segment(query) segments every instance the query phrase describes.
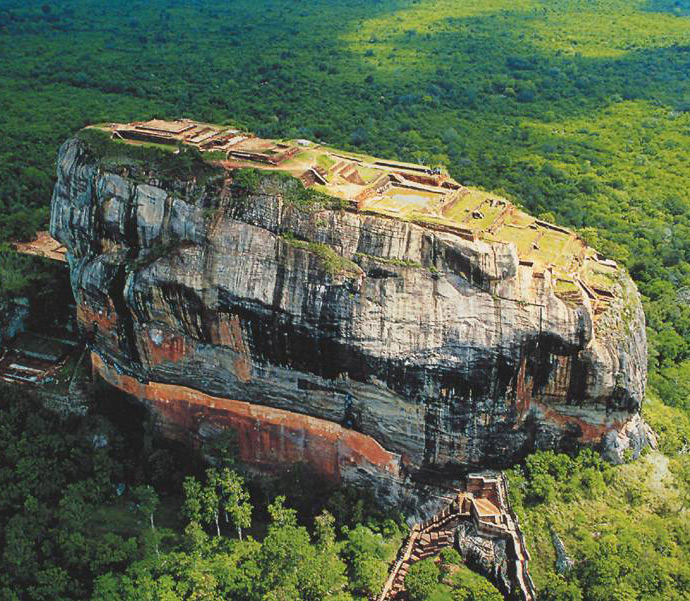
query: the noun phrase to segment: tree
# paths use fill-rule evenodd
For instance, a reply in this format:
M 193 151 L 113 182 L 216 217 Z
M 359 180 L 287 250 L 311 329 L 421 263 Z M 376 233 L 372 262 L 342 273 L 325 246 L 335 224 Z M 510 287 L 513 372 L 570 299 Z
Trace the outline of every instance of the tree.
M 242 528 L 248 528 L 251 524 L 252 506 L 249 501 L 249 492 L 245 489 L 243 478 L 233 471 L 226 467 L 219 472 L 215 470 L 209 470 L 209 486 L 213 486 L 217 492 L 225 517 L 226 523 L 231 522 L 236 526 L 239 540 L 242 540 Z
M 453 594 L 453 601 L 503 601 L 504 598 L 501 592 L 490 582 L 485 578 L 480 575 L 473 572 L 466 568 L 463 568 L 457 572 L 453 578 L 454 591 Z
M 284 506 L 285 500 L 285 496 L 279 495 L 274 500 L 268 507 L 268 512 L 271 518 L 272 525 L 277 526 L 295 526 L 297 522 L 296 514 L 296 510 Z
M 203 523 L 209 525 L 214 524 L 216 529 L 216 534 L 218 538 L 221 536 L 219 523 L 220 501 L 217 492 L 213 486 L 202 486 L 195 478 L 190 476 L 185 479 L 183 486 L 185 497 L 184 510 L 190 520 Z
M 192 476 L 185 477 L 183 484 L 183 490 L 185 497 L 183 508 L 183 512 L 191 522 L 201 522 L 202 518 L 202 505 L 201 501 L 202 497 L 202 488 L 200 482 Z
M 153 549 L 157 557 L 160 554 L 159 545 L 161 537 L 159 532 L 156 531 L 154 520 L 154 515 L 159 503 L 159 499 L 154 488 L 149 485 L 140 485 L 132 488 L 132 499 L 135 509 L 144 519 L 148 521 L 150 526 L 149 535 L 143 538 L 144 544 Z
M 345 574 L 346 564 L 338 557 L 334 526 L 335 520 L 332 515 L 325 511 L 315 518 L 315 528 L 314 536 L 316 544 L 311 547 L 311 551 L 302 563 L 298 573 L 298 587 L 301 593 L 301 597 L 307 601 L 319 601 L 327 599 L 344 599 L 350 597 L 343 592 L 347 581 Z
M 533 476 L 530 481 L 530 498 L 539 503 L 543 502 L 548 503 L 554 499 L 556 494 L 556 483 L 553 477 L 548 474 L 540 473 Z
M 318 547 L 325 550 L 332 549 L 335 544 L 335 520 L 334 516 L 324 509 L 321 514 L 315 518 L 315 536 Z
M 216 532 L 218 539 L 221 535 L 219 523 L 220 503 L 220 497 L 215 486 L 208 485 L 201 488 L 201 494 L 199 502 L 202 509 L 202 520 L 208 524 L 212 523 L 215 524 Z M 207 479 L 212 480 L 208 473 L 213 471 L 211 470 L 207 470 Z
M 360 524 L 348 532 L 348 537 L 343 550 L 343 554 L 348 564 L 349 570 L 349 586 L 351 590 L 370 596 L 377 594 L 384 585 L 388 572 L 388 565 L 384 541 L 380 534 L 375 533 L 366 526 Z
M 413 564 L 405 578 L 405 587 L 411 600 L 414 601 L 425 601 L 431 594 L 439 583 L 440 574 L 440 570 L 437 564 L 431 559 L 424 559 Z
M 296 512 L 284 506 L 285 497 L 279 496 L 268 506 L 271 523 L 261 549 L 259 563 L 261 571 L 261 583 L 266 592 L 272 591 L 275 598 L 279 600 L 286 591 L 297 587 L 299 568 L 309 553 L 309 536 L 306 529 L 297 525 Z
M 284 506 L 285 497 L 279 496 L 269 505 L 268 509 L 271 520 L 267 535 L 262 543 L 257 562 L 259 574 L 255 579 L 254 590 L 262 600 L 298 601 L 351 601 L 351 597 L 346 591 L 345 565 L 338 554 L 338 546 L 335 541 L 334 518 L 325 512 L 315 519 L 314 543 L 310 541 L 309 534 L 305 528 L 297 524 L 295 510 Z
M 249 495 L 245 488 L 243 479 L 235 472 L 226 467 L 221 470 L 211 468 L 206 471 L 206 481 L 204 486 L 192 477 L 187 477 L 183 484 L 185 495 L 184 511 L 189 519 L 209 525 L 215 525 L 217 538 L 221 537 L 220 524 L 220 511 L 224 512 L 226 522 L 232 521 L 236 528 L 240 539 L 242 538 L 242 529 L 251 526 L 252 507 L 249 501 Z
M 149 520 L 151 530 L 155 529 L 154 519 L 154 515 L 159 503 L 159 499 L 153 487 L 149 485 L 141 485 L 136 487 L 132 491 L 132 496 L 135 507 L 139 513 Z
M 558 574 L 555 578 L 551 578 L 545 587 L 540 592 L 539 600 L 548 601 L 581 601 L 582 597 L 582 593 L 576 583 L 567 580 L 562 576 Z

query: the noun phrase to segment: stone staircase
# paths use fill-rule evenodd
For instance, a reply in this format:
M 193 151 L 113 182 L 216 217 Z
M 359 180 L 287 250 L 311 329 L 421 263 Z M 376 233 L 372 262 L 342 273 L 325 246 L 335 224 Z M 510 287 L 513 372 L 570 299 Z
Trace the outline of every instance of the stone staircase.
M 389 577 L 382 592 L 378 597 L 378 601 L 401 601 L 406 598 L 404 584 L 405 578 L 412 564 L 427 558 L 436 556 L 445 548 L 454 546 L 455 530 L 460 520 L 469 517 L 469 513 L 463 511 L 462 492 L 452 503 L 428 520 L 414 525 L 407 540 L 390 572 Z
M 515 514 L 509 505 L 505 476 L 485 478 L 477 475 L 468 477 L 468 491 L 458 491 L 455 499 L 438 513 L 428 520 L 413 526 L 407 539 L 389 573 L 389 577 L 377 601 L 403 601 L 407 599 L 404 582 L 412 563 L 438 555 L 445 548 L 454 546 L 456 529 L 461 521 L 473 521 L 478 532 L 487 537 L 499 537 L 509 540 L 513 552 L 511 556 L 513 589 L 523 601 L 535 601 L 536 593 L 528 569 L 529 554 Z
M 413 545 L 409 556 L 407 560 L 401 563 L 394 578 L 387 598 L 392 599 L 401 600 L 406 598 L 405 593 L 404 580 L 412 564 L 425 559 L 437 556 L 444 548 L 453 547 L 455 535 L 454 528 L 457 524 L 457 519 L 452 523 L 447 523 L 443 525 L 434 526 L 425 531 L 420 532 L 416 538 Z
M 505 518 L 506 528 L 509 533 L 512 540 L 515 552 L 514 564 L 516 573 L 517 587 L 522 597 L 523 601 L 534 601 L 537 597 L 535 587 L 528 569 L 528 564 L 530 557 L 526 544 L 524 536 L 520 529 L 518 519 L 509 502 L 508 495 L 508 480 L 502 472 L 497 489 L 501 506 L 505 508 Z

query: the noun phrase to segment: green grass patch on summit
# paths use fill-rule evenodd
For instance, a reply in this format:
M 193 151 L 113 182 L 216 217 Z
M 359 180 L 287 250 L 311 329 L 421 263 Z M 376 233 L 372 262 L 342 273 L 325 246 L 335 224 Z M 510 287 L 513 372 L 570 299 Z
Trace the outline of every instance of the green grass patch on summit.
M 361 274 L 361 268 L 355 263 L 339 254 L 330 246 L 326 244 L 296 239 L 293 234 L 288 232 L 281 235 L 281 239 L 294 248 L 296 248 L 307 251 L 315 255 L 321 259 L 324 269 L 328 274 L 333 276 L 346 273 L 353 274 Z

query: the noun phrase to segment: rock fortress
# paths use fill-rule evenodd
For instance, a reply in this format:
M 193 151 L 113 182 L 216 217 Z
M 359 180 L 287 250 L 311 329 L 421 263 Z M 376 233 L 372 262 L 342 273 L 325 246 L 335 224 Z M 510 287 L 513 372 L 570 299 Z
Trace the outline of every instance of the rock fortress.
M 536 449 L 572 450 L 587 444 L 618 462 L 627 449 L 637 455 L 650 435 L 639 413 L 645 390 L 647 357 L 644 316 L 637 290 L 625 270 L 587 246 L 575 232 L 534 218 L 501 196 L 459 185 L 444 170 L 343 151 L 306 140 L 265 140 L 238 128 L 193 122 L 152 120 L 90 127 L 61 146 L 49 233 L 66 249 L 80 327 L 89 342 L 94 372 L 100 379 L 146 404 L 165 435 L 196 444 L 232 431 L 242 463 L 263 473 L 275 473 L 301 462 L 334 481 L 372 486 L 383 501 L 397 504 L 415 488 L 417 516 L 434 514 L 431 485 L 453 487 L 473 471 L 511 466 Z M 499 483 L 473 476 L 477 495 L 452 499 L 445 517 L 417 526 L 418 543 L 431 545 L 449 518 L 473 520 L 478 533 L 484 516 L 500 516 L 483 529 L 507 528 L 513 541 L 507 580 L 530 597 L 520 566 L 526 555 Z M 192 169 L 168 169 L 176 159 Z M 387 594 L 394 590 L 396 575 L 392 573 Z

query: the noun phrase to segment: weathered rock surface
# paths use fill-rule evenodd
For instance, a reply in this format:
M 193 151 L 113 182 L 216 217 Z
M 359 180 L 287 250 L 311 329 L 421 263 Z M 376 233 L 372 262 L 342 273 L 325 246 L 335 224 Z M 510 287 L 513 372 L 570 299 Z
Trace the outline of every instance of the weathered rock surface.
M 510 563 L 507 553 L 507 539 L 499 536 L 491 536 L 479 531 L 473 522 L 462 522 L 456 530 L 456 543 L 460 553 L 465 561 L 475 570 L 491 580 L 503 593 L 507 595 L 514 590 L 510 572 Z
M 11 300 L 0 300 L 0 347 L 7 341 L 12 339 L 26 329 L 26 322 L 30 314 L 29 304 L 29 300 L 22 297 Z
M 556 555 L 555 567 L 558 574 L 567 575 L 574 566 L 575 564 L 573 559 L 568 554 L 564 544 L 556 532 L 552 530 L 551 535 Z
M 404 221 L 325 207 L 306 207 L 287 202 L 282 183 L 266 176 L 252 192 L 232 185 L 232 171 L 206 182 L 160 181 L 156 174 L 103 167 L 76 138 L 63 144 L 58 161 L 58 179 L 52 202 L 51 234 L 67 246 L 78 317 L 107 380 L 126 389 L 134 381 L 141 383 L 139 395 L 158 409 L 166 428 L 182 425 L 194 435 L 213 430 L 208 424 L 237 427 L 234 417 L 221 418 L 224 398 L 318 418 L 319 424 L 280 429 L 280 419 L 272 421 L 265 442 L 251 442 L 244 425 L 239 445 L 259 445 L 277 463 L 316 455 L 305 451 L 315 440 L 323 441 L 323 422 L 372 437 L 385 452 L 384 467 L 395 458 L 403 472 L 426 468 L 437 473 L 470 466 L 507 466 L 535 448 L 566 448 L 581 444 L 602 445 L 607 438 L 617 440 L 640 409 L 646 378 L 646 346 L 644 318 L 636 289 L 626 274 L 620 272 L 615 296 L 604 313 L 596 316 L 586 300 L 575 308 L 557 297 L 547 271 L 540 279 L 519 262 L 514 244 L 473 241 Z M 357 449 L 328 455 L 338 466 L 352 465 L 356 478 Z M 294 243 L 294 239 L 327 246 L 341 261 L 332 262 L 320 246 Z M 192 397 L 190 389 L 203 396 L 203 403 Z M 261 419 L 251 427 L 261 432 Z

